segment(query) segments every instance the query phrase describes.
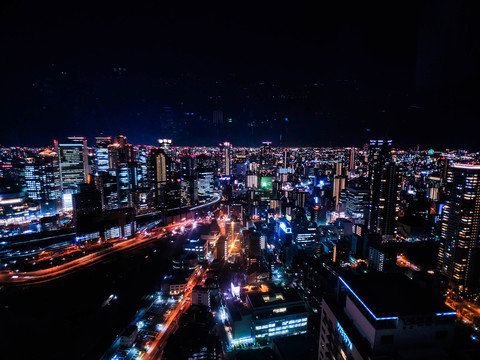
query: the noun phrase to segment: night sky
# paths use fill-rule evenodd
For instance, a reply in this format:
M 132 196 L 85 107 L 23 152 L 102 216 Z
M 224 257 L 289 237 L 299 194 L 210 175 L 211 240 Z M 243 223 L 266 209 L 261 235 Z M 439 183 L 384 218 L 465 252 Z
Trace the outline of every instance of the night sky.
M 316 6 L 306 1 L 277 2 L 249 1 L 196 2 L 170 1 L 100 1 L 12 1 L 2 2 L 0 15 L 1 59 L 0 117 L 1 121 L 0 145 L 49 146 L 53 139 L 73 135 L 89 136 L 125 134 L 132 143 L 154 144 L 158 137 L 172 138 L 179 145 L 212 145 L 228 139 L 235 145 L 257 145 L 263 140 L 271 140 L 275 145 L 336 146 L 361 145 L 372 137 L 389 137 L 401 146 L 479 149 L 477 136 L 473 130 L 478 126 L 479 41 L 474 37 L 479 31 L 474 12 L 466 0 L 408 0 L 400 2 L 372 1 L 325 1 Z M 212 125 L 213 110 L 223 110 L 224 125 Z

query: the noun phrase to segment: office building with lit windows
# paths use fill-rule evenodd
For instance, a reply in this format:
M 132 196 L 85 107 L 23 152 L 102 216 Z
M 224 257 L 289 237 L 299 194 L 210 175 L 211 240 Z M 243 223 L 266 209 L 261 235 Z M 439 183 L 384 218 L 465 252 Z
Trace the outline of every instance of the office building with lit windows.
M 87 139 L 82 137 L 68 137 L 66 142 L 62 142 L 54 141 L 55 151 L 58 155 L 59 160 L 60 178 L 62 197 L 62 206 L 63 210 L 68 211 L 73 209 L 73 194 L 78 192 L 78 185 L 87 182 L 87 177 L 89 173 L 88 156 Z
M 202 202 L 210 199 L 214 195 L 214 191 L 215 179 L 213 170 L 209 169 L 199 169 L 197 171 L 196 192 L 198 201 Z
M 155 148 L 151 150 L 149 154 L 148 167 L 149 178 L 151 182 L 150 188 L 152 192 L 153 196 L 154 204 L 157 206 L 161 206 L 163 203 L 163 192 L 166 185 L 171 179 L 171 172 L 170 159 L 166 154 L 164 149 Z
M 259 291 L 251 291 L 246 294 L 246 303 L 252 314 L 252 330 L 253 338 L 258 341 L 259 339 L 264 338 L 268 340 L 274 337 L 281 336 L 288 336 L 306 333 L 308 321 L 308 312 L 303 301 L 294 289 L 283 289 L 277 288 L 275 289 L 269 289 L 265 292 Z
M 221 175 L 228 176 L 232 175 L 232 153 L 233 149 L 232 144 L 228 142 L 224 142 L 221 146 Z
M 35 157 L 27 158 L 24 173 L 28 197 L 39 205 L 41 210 L 42 214 L 55 214 L 60 208 L 61 193 L 60 188 L 60 180 L 58 156 L 55 152 L 47 149 L 41 152 Z
M 112 144 L 112 137 L 96 137 L 95 140 L 95 168 L 95 173 L 103 172 L 107 172 L 109 169 L 109 150 L 108 146 Z
M 441 225 L 440 245 L 438 259 L 438 271 L 448 278 L 453 286 L 462 291 L 467 291 L 473 287 L 478 288 L 478 274 L 476 277 L 474 265 L 479 247 L 480 235 L 479 231 L 480 223 L 480 165 L 455 164 L 448 169 L 446 182 L 447 199 L 442 212 Z
M 86 182 L 89 171 L 88 164 L 88 155 L 87 140 L 82 137 L 69 137 L 66 142 L 59 143 L 58 141 L 54 141 L 55 151 L 59 157 L 59 162 L 61 185 L 62 191 L 69 190 L 77 191 L 77 186 L 82 183 Z

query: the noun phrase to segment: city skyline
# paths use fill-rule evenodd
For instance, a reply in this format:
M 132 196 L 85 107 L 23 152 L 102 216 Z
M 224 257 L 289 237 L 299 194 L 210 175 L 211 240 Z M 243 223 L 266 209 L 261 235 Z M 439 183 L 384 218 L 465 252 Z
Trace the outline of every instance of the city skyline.
M 474 3 L 466 0 L 342 1 L 160 1 L 86 0 L 82 2 L 15 0 L 0 3 L 0 359 L 107 360 L 377 360 L 463 360 L 480 359 L 480 145 L 479 141 L 480 25 Z

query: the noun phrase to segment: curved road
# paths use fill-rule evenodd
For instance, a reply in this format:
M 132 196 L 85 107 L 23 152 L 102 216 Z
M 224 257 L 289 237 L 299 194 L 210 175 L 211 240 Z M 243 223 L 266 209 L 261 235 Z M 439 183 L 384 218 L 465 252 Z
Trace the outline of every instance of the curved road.
M 0 284 L 20 285 L 35 284 L 53 280 L 62 277 L 86 267 L 91 266 L 97 263 L 104 261 L 113 254 L 145 244 L 156 239 L 163 235 L 158 235 L 145 237 L 138 234 L 133 238 L 112 245 L 112 247 L 100 250 L 96 252 L 71 261 L 67 263 L 46 269 L 27 272 L 11 272 L 11 271 L 0 273 Z M 161 228 L 168 230 L 181 226 L 186 226 L 194 222 L 192 220 L 166 226 Z

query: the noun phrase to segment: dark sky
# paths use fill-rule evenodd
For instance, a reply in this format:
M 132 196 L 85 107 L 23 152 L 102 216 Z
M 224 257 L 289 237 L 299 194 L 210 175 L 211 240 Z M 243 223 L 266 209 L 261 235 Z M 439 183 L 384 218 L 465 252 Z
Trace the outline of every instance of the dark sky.
M 12 1 L 2 2 L 0 23 L 2 86 L 0 92 L 1 145 L 48 145 L 53 139 L 74 134 L 89 136 L 123 133 L 134 143 L 153 143 L 156 137 L 170 137 L 182 144 L 214 144 L 226 138 L 239 145 L 250 145 L 262 140 L 271 128 L 274 144 L 282 133 L 282 145 L 360 145 L 372 136 L 386 136 L 405 146 L 418 143 L 440 147 L 476 147 L 477 139 L 458 124 L 474 127 L 478 121 L 475 103 L 479 53 L 474 12 L 462 0 L 407 0 L 400 2 L 372 1 L 325 1 L 315 2 L 213 1 L 128 1 Z M 223 109 L 226 119 L 232 116 L 235 129 L 207 129 L 213 110 Z M 283 102 L 265 102 L 265 96 L 288 96 Z M 276 90 L 259 88 L 261 82 L 274 85 Z M 195 118 L 184 120 L 184 111 L 195 112 Z M 288 128 L 278 119 L 289 116 Z M 120 75 L 112 70 L 118 67 L 127 69 Z M 319 84 L 322 90 L 307 88 L 313 83 Z M 257 123 L 249 137 L 248 124 Z M 198 120 L 197 116 L 207 117 L 207 122 Z

